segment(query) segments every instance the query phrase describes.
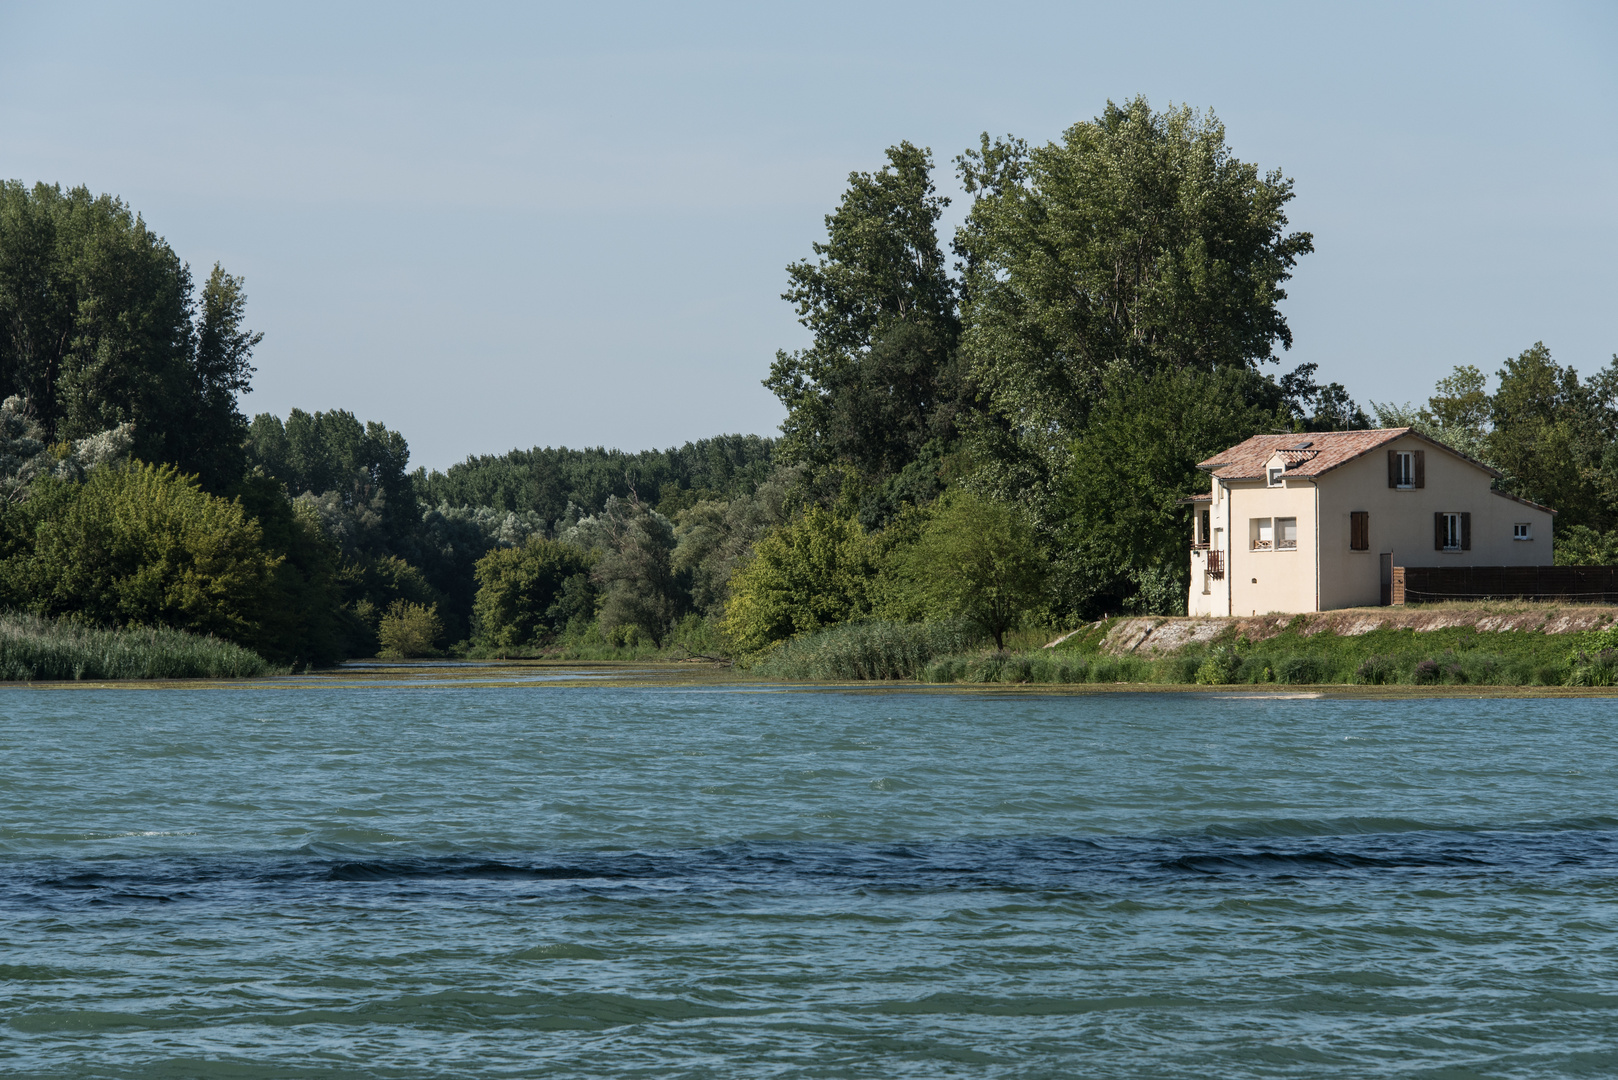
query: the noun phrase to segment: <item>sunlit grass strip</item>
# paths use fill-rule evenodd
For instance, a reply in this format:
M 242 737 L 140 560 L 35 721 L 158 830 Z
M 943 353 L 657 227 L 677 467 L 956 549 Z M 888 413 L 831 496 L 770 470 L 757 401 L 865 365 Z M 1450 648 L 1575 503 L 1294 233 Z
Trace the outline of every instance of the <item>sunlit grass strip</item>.
M 28 615 L 0 614 L 0 681 L 24 681 L 225 678 L 250 678 L 284 673 L 289 669 L 273 666 L 256 653 L 229 642 L 168 629 L 98 629 L 64 621 L 52 622 Z

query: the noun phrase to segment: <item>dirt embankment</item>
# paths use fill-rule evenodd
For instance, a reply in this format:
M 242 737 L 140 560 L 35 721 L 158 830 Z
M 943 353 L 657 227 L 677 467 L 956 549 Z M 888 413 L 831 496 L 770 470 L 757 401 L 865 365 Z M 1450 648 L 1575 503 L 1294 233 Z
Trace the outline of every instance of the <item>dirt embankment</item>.
M 1433 607 L 1422 609 L 1360 608 L 1301 615 L 1274 615 L 1232 618 L 1140 617 L 1120 619 L 1109 629 L 1100 647 L 1112 655 L 1163 655 L 1193 644 L 1244 636 L 1250 641 L 1260 641 L 1292 628 L 1305 637 L 1329 631 L 1341 636 L 1357 636 L 1381 629 L 1409 629 L 1418 633 L 1454 627 L 1470 627 L 1480 632 L 1514 631 L 1568 634 L 1604 627 L 1618 618 L 1618 607 L 1587 605 L 1525 605 L 1507 609 L 1497 608 Z

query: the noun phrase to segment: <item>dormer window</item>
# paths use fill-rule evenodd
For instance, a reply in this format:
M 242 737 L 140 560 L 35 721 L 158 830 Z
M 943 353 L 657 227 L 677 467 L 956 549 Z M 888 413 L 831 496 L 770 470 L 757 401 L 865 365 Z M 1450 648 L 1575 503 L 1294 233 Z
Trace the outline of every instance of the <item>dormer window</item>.
M 1388 487 L 1408 490 L 1424 488 L 1424 452 L 1420 450 L 1406 451 L 1397 451 L 1389 450 L 1388 455 Z
M 1268 471 L 1268 485 L 1273 487 L 1282 486 L 1282 480 L 1284 473 L 1284 467 L 1271 467 Z

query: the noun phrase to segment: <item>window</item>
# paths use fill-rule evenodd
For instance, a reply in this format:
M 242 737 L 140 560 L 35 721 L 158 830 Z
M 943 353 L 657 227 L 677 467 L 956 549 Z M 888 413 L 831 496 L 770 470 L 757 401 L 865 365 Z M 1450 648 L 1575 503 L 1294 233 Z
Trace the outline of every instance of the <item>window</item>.
M 1454 552 L 1470 550 L 1470 513 L 1438 512 L 1434 514 L 1435 522 L 1435 550 Z
M 1211 538 L 1210 525 L 1211 511 L 1206 509 L 1201 512 L 1200 519 L 1200 531 L 1197 539 L 1200 545 L 1204 547 L 1208 546 Z
M 1412 451 L 1388 451 L 1388 484 L 1389 488 L 1410 489 L 1419 489 L 1424 487 L 1424 450 Z
M 1282 486 L 1282 480 L 1284 473 L 1284 467 L 1273 467 L 1268 470 L 1268 482 L 1269 486 Z
M 1261 518 L 1257 519 L 1251 519 L 1250 528 L 1252 550 L 1271 550 L 1274 545 L 1273 521 L 1269 518 Z
M 1350 514 L 1351 523 L 1350 536 L 1350 549 L 1354 551 L 1369 551 L 1368 512 L 1362 511 L 1355 511 Z
M 1532 539 L 1530 525 L 1530 523 L 1515 523 L 1513 527 L 1513 541 L 1527 541 Z
M 1295 550 L 1297 546 L 1297 518 L 1275 518 L 1276 548 L 1282 550 Z

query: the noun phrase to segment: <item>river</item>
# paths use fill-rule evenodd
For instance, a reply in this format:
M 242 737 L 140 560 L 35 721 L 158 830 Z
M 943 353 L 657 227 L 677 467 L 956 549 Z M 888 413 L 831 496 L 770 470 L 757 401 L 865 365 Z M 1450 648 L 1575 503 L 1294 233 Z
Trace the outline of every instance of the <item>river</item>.
M 1595 1075 L 1618 1072 L 1618 748 L 1611 700 L 1269 698 L 1234 694 L 812 693 L 720 684 L 497 685 L 284 680 L 235 687 L 0 689 L 0 1072 L 28 1077 L 1428 1077 Z

